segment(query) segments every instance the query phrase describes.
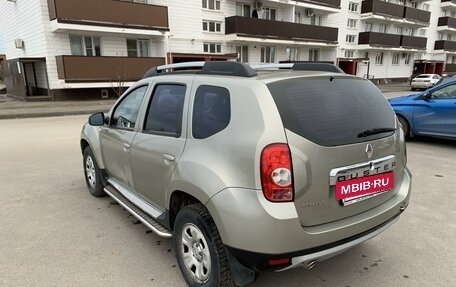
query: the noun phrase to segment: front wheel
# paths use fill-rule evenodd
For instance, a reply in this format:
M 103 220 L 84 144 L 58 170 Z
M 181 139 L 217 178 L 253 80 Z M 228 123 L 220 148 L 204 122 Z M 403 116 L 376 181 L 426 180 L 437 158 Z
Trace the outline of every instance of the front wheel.
M 99 168 L 93 153 L 92 149 L 88 146 L 84 149 L 83 156 L 83 161 L 85 178 L 89 191 L 92 195 L 96 197 L 100 197 L 105 195 L 101 172 Z
M 179 267 L 185 280 L 189 286 L 235 286 L 224 250 L 224 247 L 216 226 L 207 209 L 200 203 L 184 207 L 177 215 L 174 226 L 174 247 Z

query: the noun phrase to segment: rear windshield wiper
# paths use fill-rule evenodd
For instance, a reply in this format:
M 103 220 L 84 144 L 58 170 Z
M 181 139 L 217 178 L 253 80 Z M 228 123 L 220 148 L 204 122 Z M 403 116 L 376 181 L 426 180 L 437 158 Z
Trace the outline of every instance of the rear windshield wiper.
M 359 137 L 357 138 L 365 137 L 377 134 L 383 133 L 396 131 L 396 129 L 394 128 L 377 128 L 373 129 L 365 130 L 361 132 L 357 135 Z

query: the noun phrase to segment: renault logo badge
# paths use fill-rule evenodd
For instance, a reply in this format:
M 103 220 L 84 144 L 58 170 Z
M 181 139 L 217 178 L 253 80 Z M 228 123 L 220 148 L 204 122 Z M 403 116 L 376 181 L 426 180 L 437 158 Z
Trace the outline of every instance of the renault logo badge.
M 367 144 L 365 152 L 366 152 L 368 158 L 369 160 L 372 156 L 373 152 L 373 146 L 372 148 L 371 144 Z

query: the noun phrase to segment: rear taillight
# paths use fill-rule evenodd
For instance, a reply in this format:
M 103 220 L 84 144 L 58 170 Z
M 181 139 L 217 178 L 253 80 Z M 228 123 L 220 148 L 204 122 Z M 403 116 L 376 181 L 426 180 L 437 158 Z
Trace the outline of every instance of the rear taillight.
M 272 202 L 289 202 L 294 200 L 293 176 L 290 150 L 287 144 L 278 143 L 270 145 L 264 148 L 261 154 L 260 170 L 263 193 L 266 199 Z

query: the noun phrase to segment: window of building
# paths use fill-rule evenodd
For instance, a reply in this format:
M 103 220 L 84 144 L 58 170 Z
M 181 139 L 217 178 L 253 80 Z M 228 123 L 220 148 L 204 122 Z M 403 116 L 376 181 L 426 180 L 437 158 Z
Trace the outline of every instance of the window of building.
M 365 52 L 364 54 L 364 58 L 369 60 L 369 52 Z
M 452 55 L 451 58 L 450 62 L 451 64 L 455 64 L 456 62 L 456 56 L 454 55 Z
M 300 59 L 300 52 L 299 48 L 294 47 L 292 48 L 288 48 L 286 49 L 289 61 L 299 61 Z
M 250 12 L 251 6 L 247 4 L 241 3 L 236 3 L 236 16 L 250 17 L 251 16 Z
M 317 49 L 310 49 L 309 52 L 309 59 L 307 60 L 312 61 L 319 61 L 319 50 Z
M 399 53 L 394 53 L 392 59 L 392 64 L 394 65 L 398 65 L 399 63 Z
M 416 2 L 410 2 L 410 7 L 415 8 L 417 8 L 417 4 L 419 3 Z
M 359 4 L 358 3 L 350 2 L 349 1 L 348 9 L 349 11 L 356 12 L 358 11 L 358 8 Z
M 411 56 L 410 53 L 405 53 L 404 56 L 404 63 L 405 65 L 409 65 L 410 63 Z
M 205 20 L 204 19 L 202 23 L 203 27 L 203 31 L 210 32 L 216 32 L 220 33 L 221 31 L 221 23 L 219 22 Z
M 350 50 L 345 50 L 345 53 L 344 54 L 345 58 L 353 58 L 354 56 L 354 51 Z
M 100 37 L 87 36 L 75 35 L 70 35 L 70 43 L 71 53 L 72 55 L 91 56 L 101 56 L 101 44 Z
M 231 117 L 230 98 L 229 92 L 226 88 L 206 85 L 200 85 L 195 94 L 195 98 L 193 107 L 192 126 L 192 134 L 195 139 L 205 139 L 223 130 L 228 126 Z
M 275 61 L 275 47 L 265 46 L 267 47 L 261 47 L 261 51 L 260 60 L 261 63 L 274 63 Z
M 438 40 L 443 40 L 444 34 L 442 33 L 438 33 Z
M 452 37 L 452 35 L 448 33 L 447 36 L 447 40 L 451 41 Z
M 426 34 L 426 29 L 420 29 L 419 31 L 419 35 L 424 37 Z
M 295 21 L 293 22 L 298 23 L 302 23 L 302 19 L 301 14 L 300 12 L 295 12 L 295 19 L 294 17 Z
M 219 43 L 203 43 L 203 51 L 206 53 L 221 53 L 221 44 Z
M 202 0 L 202 8 L 212 10 L 220 10 L 220 0 Z
M 423 7 L 422 5 L 423 10 L 428 11 L 429 11 L 430 8 L 430 4 L 424 3 L 423 2 Z
M 347 27 L 352 28 L 356 28 L 357 20 L 355 19 L 348 19 L 347 22 Z
M 310 21 L 311 19 L 311 25 L 317 26 L 321 26 L 321 16 L 316 15 L 312 15 L 314 16 L 311 16 Z
M 239 62 L 248 63 L 248 46 L 237 46 L 236 49 L 237 55 L 238 53 L 238 57 L 237 61 Z
M 368 32 L 372 31 L 372 23 L 370 22 L 366 22 L 365 25 L 365 31 Z
M 383 63 L 383 52 L 377 52 L 375 58 L 375 64 L 382 65 Z
M 396 34 L 398 35 L 402 35 L 402 27 L 396 27 Z
M 272 8 L 263 8 L 263 19 L 270 20 L 276 20 L 276 9 Z
M 381 33 L 386 33 L 387 29 L 387 28 L 386 24 L 380 24 L 379 27 L 378 31 Z
M 186 89 L 185 85 L 169 84 L 160 84 L 155 87 L 153 95 L 149 105 L 143 132 L 170 136 L 179 137 L 181 133 L 182 122 L 183 106 Z
M 355 43 L 356 35 L 346 35 L 346 42 L 349 43 Z
M 127 39 L 127 53 L 128 57 L 149 57 L 149 40 L 145 39 Z

